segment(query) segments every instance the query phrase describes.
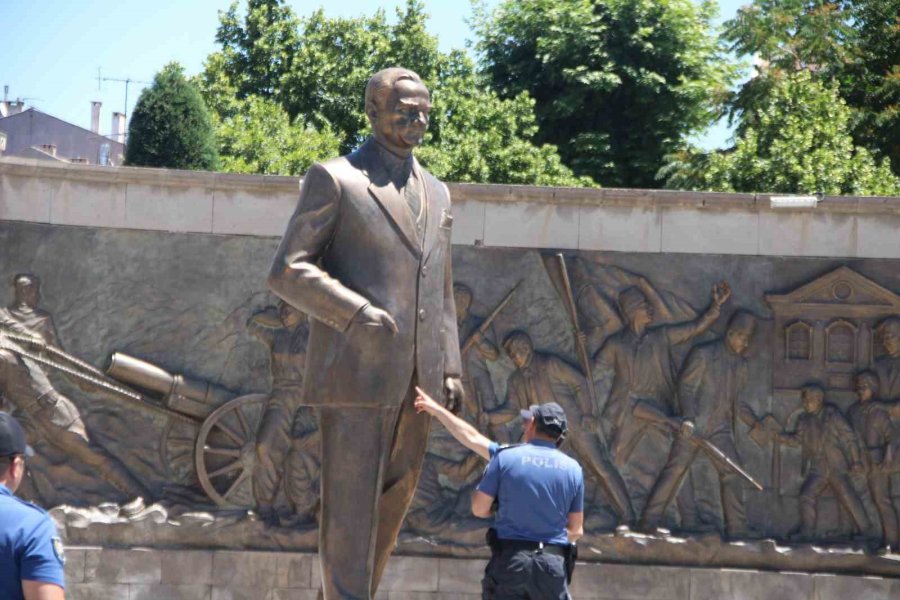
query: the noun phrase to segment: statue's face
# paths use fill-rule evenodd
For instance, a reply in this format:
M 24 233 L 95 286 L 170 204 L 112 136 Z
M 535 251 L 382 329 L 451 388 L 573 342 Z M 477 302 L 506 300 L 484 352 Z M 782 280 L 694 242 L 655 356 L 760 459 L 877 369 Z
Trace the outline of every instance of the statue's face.
M 457 315 L 460 319 L 464 319 L 468 314 L 472 299 L 472 295 L 465 290 L 454 288 L 454 299 Z
M 867 402 L 873 399 L 874 393 L 869 381 L 865 378 L 857 378 L 856 383 L 856 392 L 859 402 Z
M 749 332 L 738 330 L 729 330 L 727 334 L 727 342 L 730 349 L 734 354 L 743 355 L 747 350 L 750 344 L 751 336 Z
M 39 289 L 36 283 L 31 281 L 27 282 L 18 282 L 15 287 L 15 299 L 17 304 L 23 304 L 31 308 L 33 308 L 37 306 L 39 299 Z
M 517 340 L 511 344 L 508 350 L 511 359 L 517 368 L 523 368 L 529 364 L 533 351 L 531 344 L 526 342 L 523 340 Z
M 392 89 L 376 111 L 372 111 L 369 115 L 374 135 L 377 139 L 389 148 L 407 153 L 421 144 L 428 126 L 431 107 L 429 92 L 423 84 L 409 80 L 401 80 L 396 82 Z
M 285 327 L 293 327 L 299 324 L 303 319 L 305 315 L 285 302 L 282 302 L 279 307 L 279 315 Z
M 644 301 L 631 311 L 631 320 L 634 325 L 640 327 L 649 325 L 653 322 L 654 314 L 653 309 L 648 302 Z
M 891 328 L 885 330 L 882 336 L 882 340 L 884 348 L 890 356 L 895 358 L 900 357 L 900 333 Z
M 807 390 L 802 393 L 802 399 L 804 408 L 807 413 L 814 414 L 818 413 L 822 406 L 824 398 L 822 392 L 818 390 Z

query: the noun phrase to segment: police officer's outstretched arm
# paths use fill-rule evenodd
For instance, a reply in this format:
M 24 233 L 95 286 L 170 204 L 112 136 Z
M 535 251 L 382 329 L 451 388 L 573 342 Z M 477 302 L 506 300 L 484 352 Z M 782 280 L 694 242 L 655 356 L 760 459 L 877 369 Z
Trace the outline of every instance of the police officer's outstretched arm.
M 439 404 L 419 387 L 417 387 L 417 397 L 415 401 L 415 408 L 418 413 L 424 412 L 438 419 L 441 423 L 458 442 L 487 460 L 490 460 L 490 447 L 492 442 L 471 425 Z

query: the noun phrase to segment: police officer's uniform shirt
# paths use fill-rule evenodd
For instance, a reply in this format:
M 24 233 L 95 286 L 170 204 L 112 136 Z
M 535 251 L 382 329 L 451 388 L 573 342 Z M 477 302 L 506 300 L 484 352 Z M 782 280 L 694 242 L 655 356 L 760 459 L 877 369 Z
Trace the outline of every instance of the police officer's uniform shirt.
M 23 600 L 21 580 L 28 580 L 49 583 L 64 587 L 63 548 L 54 523 L 47 513 L 41 509 L 14 496 L 6 486 L 0 484 L 0 600 Z
M 494 443 L 488 448 L 492 457 L 478 486 L 478 490 L 497 499 L 499 504 L 494 526 L 500 539 L 529 541 L 559 544 L 568 544 L 566 526 L 568 514 L 583 512 L 584 488 L 582 469 L 576 461 L 558 450 L 553 442 L 542 440 L 533 440 L 529 443 L 499 451 L 500 447 Z

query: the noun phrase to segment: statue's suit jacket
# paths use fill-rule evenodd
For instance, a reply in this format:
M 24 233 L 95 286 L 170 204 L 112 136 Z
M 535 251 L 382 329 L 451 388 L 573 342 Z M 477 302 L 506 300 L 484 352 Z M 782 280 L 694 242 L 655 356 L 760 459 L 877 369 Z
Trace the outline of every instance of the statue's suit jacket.
M 434 397 L 442 397 L 444 376 L 460 374 L 460 361 L 451 276 L 451 228 L 450 199 L 447 187 L 414 162 L 413 168 L 421 183 L 426 209 L 424 235 L 419 236 L 408 204 L 391 181 L 372 138 L 352 154 L 311 166 L 302 183 L 299 202 L 276 254 L 268 282 L 274 293 L 311 317 L 303 404 L 317 406 L 399 407 L 406 395 L 414 369 L 420 386 Z M 368 303 L 390 313 L 400 331 L 395 335 L 385 327 L 351 325 L 356 314 Z

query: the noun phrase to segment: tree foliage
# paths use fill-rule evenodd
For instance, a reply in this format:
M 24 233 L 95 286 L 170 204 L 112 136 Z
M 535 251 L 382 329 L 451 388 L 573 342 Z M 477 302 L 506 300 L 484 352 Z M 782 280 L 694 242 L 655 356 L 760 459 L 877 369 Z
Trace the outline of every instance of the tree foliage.
M 261 172 L 300 173 L 313 161 L 337 154 L 353 151 L 370 131 L 364 111 L 363 91 L 370 75 L 387 66 L 405 65 L 418 73 L 432 91 L 434 108 L 426 145 L 416 154 L 439 177 L 461 181 L 571 185 L 592 184 L 591 180 L 575 177 L 561 162 L 554 146 L 533 144 L 536 128 L 532 101 L 525 95 L 502 99 L 490 91 L 476 73 L 473 65 L 461 52 L 441 53 L 436 38 L 425 31 L 426 15 L 422 1 L 410 0 L 391 22 L 384 11 L 355 18 L 327 18 L 321 9 L 301 19 L 281 0 L 249 0 L 244 17 L 239 16 L 237 3 L 221 15 L 217 40 L 222 48 L 209 56 L 198 82 L 218 119 L 218 132 L 225 168 Z M 291 152 L 297 160 L 276 160 L 275 148 L 287 135 L 299 138 Z M 263 124 L 260 119 L 274 117 L 279 125 Z
M 537 141 L 559 145 L 564 162 L 577 173 L 590 176 L 605 185 L 652 187 L 662 158 L 679 147 L 688 135 L 706 127 L 720 115 L 721 102 L 726 97 L 735 69 L 726 58 L 710 24 L 716 12 L 714 1 L 670 0 L 505 0 L 491 13 L 482 10 L 476 21 L 483 70 L 500 96 L 509 99 L 527 91 L 535 100 L 538 129 Z
M 856 143 L 891 159 L 895 172 L 900 174 L 900 0 L 756 0 L 739 10 L 735 18 L 725 24 L 724 38 L 735 52 L 756 57 L 758 74 L 744 84 L 731 102 L 731 119 L 740 119 L 740 128 L 754 126 L 751 115 L 768 101 L 768 95 L 778 80 L 793 73 L 805 72 L 828 85 L 836 85 L 839 94 L 852 110 L 851 129 Z
M 134 166 L 161 167 L 196 170 L 214 170 L 218 163 L 214 132 L 209 113 L 197 88 L 185 79 L 183 68 L 178 63 L 169 63 L 155 76 L 153 84 L 142 92 L 134 108 L 130 123 L 125 158 L 126 164 Z
M 851 110 L 839 96 L 836 86 L 827 86 L 816 80 L 807 71 L 781 77 L 772 84 L 766 107 L 753 109 L 747 117 L 751 124 L 744 127 L 732 151 L 703 154 L 688 150 L 673 155 L 662 173 L 667 179 L 667 186 L 682 189 L 751 192 L 810 193 L 870 195 L 900 195 L 900 179 L 892 175 L 888 160 L 878 162 L 867 149 L 855 145 L 850 132 Z

